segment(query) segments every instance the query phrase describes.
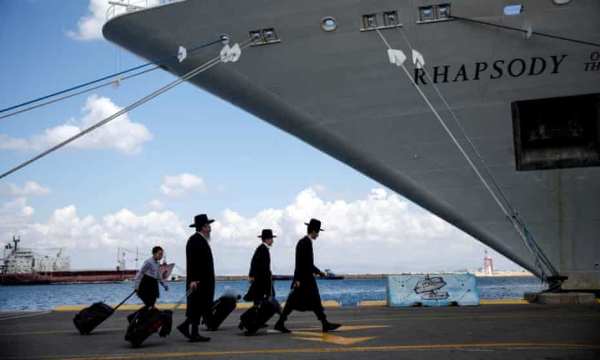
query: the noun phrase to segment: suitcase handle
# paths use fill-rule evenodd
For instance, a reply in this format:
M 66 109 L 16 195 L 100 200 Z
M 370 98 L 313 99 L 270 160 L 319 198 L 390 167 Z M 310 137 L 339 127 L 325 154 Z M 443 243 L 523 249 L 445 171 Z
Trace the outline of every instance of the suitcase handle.
M 193 289 L 189 289 L 184 296 L 182 296 L 180 300 L 176 303 L 172 310 L 173 311 L 175 311 L 183 302 L 193 291 Z
M 115 311 L 128 300 L 135 294 L 135 291 L 132 292 L 132 293 L 128 295 L 125 299 L 116 306 L 113 308 L 113 312 Z

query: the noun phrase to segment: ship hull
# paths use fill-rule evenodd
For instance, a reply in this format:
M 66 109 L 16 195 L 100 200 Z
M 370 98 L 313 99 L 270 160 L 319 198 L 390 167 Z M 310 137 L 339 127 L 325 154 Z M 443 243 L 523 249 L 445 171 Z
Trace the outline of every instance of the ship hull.
M 122 15 L 108 21 L 103 30 L 105 38 L 151 61 L 173 53 L 181 45 L 191 48 L 226 33 L 236 42 L 246 41 L 251 30 L 274 28 L 282 42 L 246 49 L 238 63 L 219 65 L 193 78 L 191 82 L 299 138 L 388 187 L 460 229 L 540 277 L 549 273 L 541 270 L 519 236 L 409 80 L 398 67 L 390 65 L 385 46 L 375 31 L 362 32 L 362 15 L 397 10 L 405 37 L 424 55 L 428 71 L 489 168 L 490 172 L 559 274 L 569 277 L 562 287 L 568 290 L 600 290 L 600 248 L 597 244 L 600 225 L 600 168 L 595 162 L 569 163 L 560 161 L 543 165 L 520 164 L 514 109 L 518 101 L 598 94 L 600 87 L 600 55 L 597 47 L 535 35 L 529 39 L 521 33 L 457 20 L 420 25 L 418 5 L 428 5 L 427 1 L 318 1 L 227 1 L 211 2 L 185 1 Z M 453 14 L 499 24 L 590 41 L 600 42 L 600 4 L 588 0 L 561 6 L 548 2 L 525 0 L 523 14 L 512 17 L 502 16 L 504 1 L 488 1 L 464 0 L 451 2 Z M 427 79 L 419 76 L 412 64 L 408 64 L 410 74 L 446 121 L 462 146 L 468 145 Z M 162 66 L 179 77 L 213 58 L 219 50 L 191 54 L 185 62 L 169 61 Z M 382 30 L 392 47 L 411 52 L 397 29 Z M 335 32 L 323 32 L 319 23 L 325 16 L 333 16 L 339 25 Z M 485 174 L 482 164 L 476 161 L 477 168 Z M 477 155 L 468 150 L 468 155 L 475 160 Z
M 5 285 L 34 285 L 57 284 L 71 284 L 94 283 L 106 283 L 130 281 L 135 279 L 137 272 L 136 270 L 126 270 L 122 271 L 112 270 L 90 270 L 86 271 L 65 271 L 42 273 L 0 274 L 0 284 Z M 159 270 L 164 279 L 169 279 L 175 264 L 160 265 Z
M 47 273 L 13 274 L 4 274 L 0 276 L 0 283 L 3 285 L 35 285 L 50 284 L 73 283 L 88 283 L 117 282 L 135 279 L 137 270 L 115 271 L 108 270 L 106 271 L 67 271 Z

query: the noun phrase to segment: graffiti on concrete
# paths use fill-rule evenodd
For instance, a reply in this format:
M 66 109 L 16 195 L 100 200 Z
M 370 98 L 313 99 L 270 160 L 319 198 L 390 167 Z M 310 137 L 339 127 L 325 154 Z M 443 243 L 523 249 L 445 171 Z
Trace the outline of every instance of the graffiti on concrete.
M 431 278 L 427 275 L 424 280 L 418 281 L 414 289 L 416 294 L 424 294 L 420 297 L 424 300 L 443 300 L 449 298 L 449 293 L 444 291 L 438 291 L 446 285 L 446 283 L 442 277 L 435 277 Z

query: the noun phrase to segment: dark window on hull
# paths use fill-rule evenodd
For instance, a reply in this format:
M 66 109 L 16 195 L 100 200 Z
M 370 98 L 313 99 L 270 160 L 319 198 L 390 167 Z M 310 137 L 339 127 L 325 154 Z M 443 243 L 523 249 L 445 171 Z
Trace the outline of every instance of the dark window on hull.
M 600 94 L 576 96 L 512 102 L 513 129 L 514 135 L 516 165 L 517 171 L 595 166 L 600 166 Z

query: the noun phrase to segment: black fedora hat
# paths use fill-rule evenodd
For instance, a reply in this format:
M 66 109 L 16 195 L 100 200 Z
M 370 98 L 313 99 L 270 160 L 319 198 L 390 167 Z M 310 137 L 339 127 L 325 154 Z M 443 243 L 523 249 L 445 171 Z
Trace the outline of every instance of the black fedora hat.
M 194 218 L 194 224 L 189 225 L 189 227 L 201 228 L 206 225 L 214 222 L 216 220 L 211 219 L 209 220 L 206 214 L 199 214 L 201 215 L 196 215 Z
M 325 231 L 325 230 L 321 228 L 321 221 L 318 220 L 313 218 L 314 219 L 311 219 L 309 223 L 306 223 L 304 224 L 308 226 L 308 229 L 309 231 L 313 230 L 320 231 Z
M 261 233 L 262 234 L 258 236 L 258 238 L 267 239 L 272 239 L 277 237 L 278 236 L 274 235 L 271 229 L 263 229 Z

